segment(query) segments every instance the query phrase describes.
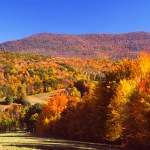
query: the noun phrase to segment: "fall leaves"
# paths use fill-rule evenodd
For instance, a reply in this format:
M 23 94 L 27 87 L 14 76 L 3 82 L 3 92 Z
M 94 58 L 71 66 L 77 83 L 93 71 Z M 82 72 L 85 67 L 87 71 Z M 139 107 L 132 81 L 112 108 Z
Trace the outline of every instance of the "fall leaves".
M 105 79 L 95 86 L 90 85 L 88 91 L 82 95 L 82 97 L 76 101 L 69 101 L 73 98 L 62 95 L 57 95 L 50 101 L 45 105 L 43 105 L 42 113 L 40 115 L 41 119 L 39 122 L 38 128 L 42 133 L 46 133 L 81 140 L 87 140 L 92 141 L 122 143 L 131 147 L 142 146 L 143 149 L 145 149 L 149 146 L 150 136 L 150 130 L 149 126 L 150 120 L 149 116 L 150 112 L 150 102 L 149 98 L 150 92 L 150 80 L 149 55 L 145 54 L 137 60 L 132 60 L 126 59 L 120 62 L 113 67 L 109 71 L 105 73 Z M 144 59 L 145 69 L 141 68 L 141 60 Z M 58 99 L 62 107 L 58 104 L 58 100 Z M 41 122 L 43 126 L 40 129 Z M 80 88 L 82 87 L 80 84 Z M 53 112 L 55 109 L 55 113 Z M 50 116 L 46 115 L 49 114 Z M 142 63 L 143 66 L 143 60 Z
M 142 145 L 147 145 L 150 140 L 149 123 L 149 118 L 147 117 L 149 113 L 150 109 L 149 90 L 149 84 L 150 80 L 149 76 L 150 72 L 150 64 L 149 60 L 150 56 L 146 54 L 142 54 L 140 58 L 139 59 L 134 61 L 128 70 L 123 70 L 126 72 L 130 72 L 130 76 L 123 76 L 118 83 L 114 93 L 111 97 L 110 102 L 107 108 L 108 110 L 108 119 L 106 119 L 106 138 L 111 141 L 115 141 L 116 140 L 121 139 L 125 142 L 131 146 Z M 130 60 L 127 61 L 129 62 L 124 64 L 125 65 L 129 65 Z
M 0 97 L 5 97 L 8 95 L 19 98 L 22 92 L 25 95 L 31 95 L 40 93 L 45 92 L 49 92 L 56 89 L 63 89 L 68 87 L 68 85 L 72 86 L 73 87 L 74 82 L 78 82 L 77 81 L 82 79 L 92 81 L 98 81 L 103 75 L 104 74 L 100 71 L 107 70 L 108 70 L 109 66 L 110 68 L 112 64 L 110 61 L 104 61 L 91 59 L 67 58 L 53 58 L 46 56 L 31 55 L 27 54 L 11 53 L 7 53 L 1 52 L 0 55 L 1 60 L 0 61 Z M 100 69 L 98 72 L 98 68 Z
M 26 66 L 21 69 L 17 77 L 13 76 L 14 71 L 8 69 L 7 74 L 2 71 L 1 76 L 3 78 L 1 86 L 3 87 L 2 91 L 9 97 L 7 94 L 16 95 L 21 99 L 28 94 L 38 93 L 43 91 L 47 92 L 51 88 L 60 88 L 63 86 L 66 92 L 57 94 L 49 99 L 46 104 L 29 106 L 21 106 L 21 109 L 16 108 L 17 114 L 17 118 L 14 109 L 9 109 L 2 113 L 0 120 L 0 122 L 8 123 L 6 127 L 9 128 L 10 124 L 10 118 L 15 120 L 20 123 L 25 124 L 28 129 L 33 132 L 55 135 L 73 139 L 110 143 L 122 143 L 128 146 L 134 147 L 138 146 L 138 149 L 141 145 L 145 149 L 149 146 L 150 138 L 150 130 L 149 126 L 150 122 L 150 55 L 143 53 L 139 59 L 135 60 L 124 59 L 114 63 L 114 65 L 110 65 L 107 69 L 103 71 L 100 81 L 96 82 L 94 75 L 90 79 L 90 70 L 78 69 L 80 68 L 73 69 L 71 66 L 76 62 L 80 60 L 76 59 L 70 63 L 71 65 L 64 63 L 55 63 L 48 57 L 49 62 L 45 62 L 45 68 L 40 67 L 38 64 L 34 63 L 30 67 Z M 6 77 L 10 82 L 6 84 L 5 79 Z M 9 92 L 5 91 L 9 84 Z M 14 118 L 9 116 L 12 111 Z M 50 62 L 51 66 L 47 66 Z M 51 67 L 55 65 L 55 68 Z

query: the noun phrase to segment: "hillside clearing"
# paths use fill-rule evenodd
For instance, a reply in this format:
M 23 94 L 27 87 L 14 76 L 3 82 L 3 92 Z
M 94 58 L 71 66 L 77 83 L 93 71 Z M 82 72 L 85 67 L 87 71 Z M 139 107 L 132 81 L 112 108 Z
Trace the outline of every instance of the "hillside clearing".
M 2 133 L 4 134 L 0 134 L 0 150 L 121 150 L 121 148 L 104 145 L 95 143 L 81 142 L 77 141 L 65 140 L 41 136 L 35 136 L 30 134 L 24 133 Z
M 33 95 L 28 96 L 27 99 L 30 103 L 32 105 L 34 105 L 36 103 L 42 103 L 40 104 L 47 102 L 48 99 L 58 93 L 62 93 L 61 92 L 65 90 L 63 89 L 58 89 L 60 90 L 56 90 L 49 92 L 45 93 L 41 93 Z M 3 111 L 11 106 L 9 105 L 5 105 L 4 102 L 5 98 L 1 98 L 3 99 L 0 99 L 0 110 Z M 13 105 L 12 103 L 11 105 Z
M 63 89 L 58 89 L 60 90 L 56 90 L 49 92 L 45 93 L 41 93 L 33 95 L 27 97 L 27 100 L 32 104 L 30 105 L 34 105 L 36 103 L 44 103 L 51 97 L 58 93 L 62 93 L 61 92 L 65 90 Z

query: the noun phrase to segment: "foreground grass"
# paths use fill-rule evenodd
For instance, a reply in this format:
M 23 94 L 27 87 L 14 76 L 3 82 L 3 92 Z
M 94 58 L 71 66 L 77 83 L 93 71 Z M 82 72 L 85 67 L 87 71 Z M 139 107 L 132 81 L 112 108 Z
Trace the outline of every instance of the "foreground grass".
M 0 134 L 0 150 L 121 150 L 121 148 L 117 147 L 113 147 L 111 146 L 94 143 L 83 142 L 67 140 L 58 139 L 44 136 L 35 136 L 30 134 L 24 133 L 2 133 L 4 134 Z

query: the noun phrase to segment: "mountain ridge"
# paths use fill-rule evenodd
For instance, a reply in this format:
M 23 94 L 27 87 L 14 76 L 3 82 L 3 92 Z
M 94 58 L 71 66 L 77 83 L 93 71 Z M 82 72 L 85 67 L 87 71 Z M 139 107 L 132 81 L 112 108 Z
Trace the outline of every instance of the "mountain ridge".
M 18 40 L 10 41 L 5 42 L 0 44 L 0 50 L 7 51 L 19 52 L 32 53 L 54 56 L 71 57 L 91 58 L 110 59 L 121 59 L 125 57 L 134 58 L 138 57 L 138 56 L 141 51 L 145 51 L 150 52 L 150 33 L 148 32 L 128 32 L 130 33 L 112 34 L 64 34 L 44 33 L 40 33 L 29 36 Z

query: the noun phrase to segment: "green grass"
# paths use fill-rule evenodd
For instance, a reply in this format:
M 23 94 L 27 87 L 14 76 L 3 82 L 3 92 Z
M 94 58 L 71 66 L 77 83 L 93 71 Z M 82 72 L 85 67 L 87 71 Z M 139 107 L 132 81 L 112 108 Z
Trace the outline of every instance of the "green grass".
M 19 133 L 4 133 L 0 134 L 0 150 L 118 150 L 122 148 L 109 146 L 108 145 L 104 145 L 96 143 L 92 143 L 75 141 L 58 139 L 50 137 L 44 136 L 31 135 L 31 134 L 21 132 Z

